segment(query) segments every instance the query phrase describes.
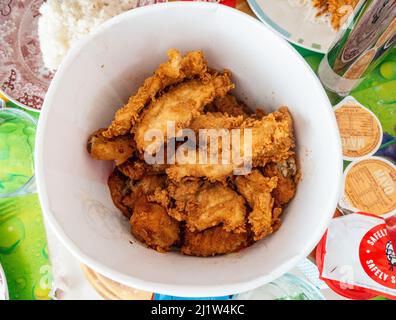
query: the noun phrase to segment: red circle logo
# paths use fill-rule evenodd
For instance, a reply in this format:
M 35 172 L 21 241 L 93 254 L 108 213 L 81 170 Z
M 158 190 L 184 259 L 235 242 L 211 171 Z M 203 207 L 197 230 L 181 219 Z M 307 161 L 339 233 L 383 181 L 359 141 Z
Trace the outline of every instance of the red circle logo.
M 386 224 L 380 224 L 368 231 L 362 239 L 359 248 L 359 254 L 360 262 L 364 270 L 369 277 L 376 282 L 384 286 L 392 289 L 396 289 L 396 255 L 386 228 Z

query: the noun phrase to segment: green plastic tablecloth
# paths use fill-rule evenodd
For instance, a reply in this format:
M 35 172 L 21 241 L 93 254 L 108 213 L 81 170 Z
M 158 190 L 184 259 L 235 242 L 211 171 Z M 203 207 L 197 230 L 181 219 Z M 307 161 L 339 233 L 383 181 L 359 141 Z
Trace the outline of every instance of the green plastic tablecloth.
M 25 196 L 0 200 L 0 261 L 5 271 L 9 288 L 10 299 L 48 299 L 51 288 L 51 269 L 47 249 L 45 231 L 42 219 L 42 215 L 37 195 L 33 194 Z M 384 133 L 388 135 L 387 140 L 396 135 L 396 49 L 393 49 L 384 62 L 371 72 L 363 82 L 351 93 L 356 99 L 376 114 L 382 124 Z M 323 55 L 296 47 L 312 68 L 316 71 Z M 332 103 L 336 104 L 341 98 L 329 92 L 329 97 Z M 7 107 L 16 107 L 10 101 Z M 38 113 L 30 112 L 34 117 L 38 117 Z M 9 211 L 10 203 L 13 209 Z

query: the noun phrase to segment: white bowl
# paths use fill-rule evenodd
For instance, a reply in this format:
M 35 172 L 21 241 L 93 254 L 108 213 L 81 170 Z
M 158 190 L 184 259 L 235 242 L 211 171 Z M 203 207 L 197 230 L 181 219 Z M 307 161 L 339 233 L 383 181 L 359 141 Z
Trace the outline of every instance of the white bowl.
M 204 3 L 169 3 L 135 9 L 110 20 L 98 29 L 96 33 L 80 43 L 71 51 L 58 71 L 47 94 L 37 133 L 36 158 L 37 183 L 41 202 L 46 218 L 58 236 L 77 258 L 100 273 L 119 282 L 139 289 L 180 296 L 218 296 L 250 290 L 274 279 L 288 271 L 312 250 L 324 232 L 336 206 L 341 183 L 342 161 L 340 142 L 335 118 L 326 94 L 316 76 L 293 48 L 258 21 L 238 11 L 221 5 Z M 86 139 L 91 132 L 108 124 L 114 113 L 166 57 L 166 50 L 173 47 L 182 51 L 202 49 L 211 66 L 218 68 L 231 68 L 237 88 L 234 92 L 251 106 L 263 106 L 267 112 L 281 105 L 288 105 L 294 117 L 299 159 L 303 176 L 296 196 L 283 215 L 283 225 L 275 234 L 238 253 L 210 258 L 187 257 L 176 253 L 162 254 L 147 248 L 131 237 L 127 220 L 123 219 L 111 201 L 106 183 L 112 164 L 91 159 L 86 150 Z

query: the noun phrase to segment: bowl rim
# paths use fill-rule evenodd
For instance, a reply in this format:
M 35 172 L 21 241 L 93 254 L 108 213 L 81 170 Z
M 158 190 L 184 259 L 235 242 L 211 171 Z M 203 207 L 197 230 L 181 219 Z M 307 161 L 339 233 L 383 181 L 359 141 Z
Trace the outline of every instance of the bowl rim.
M 70 50 L 58 69 L 46 95 L 41 113 L 37 130 L 35 153 L 37 190 L 45 219 L 63 245 L 80 261 L 101 274 L 122 284 L 142 290 L 169 295 L 191 297 L 225 296 L 254 289 L 279 277 L 294 267 L 297 263 L 308 255 L 319 241 L 324 233 L 336 207 L 341 192 L 342 170 L 342 149 L 336 119 L 329 100 L 322 85 L 314 72 L 303 58 L 292 46 L 261 22 L 245 13 L 232 8 L 214 3 L 202 2 L 167 2 L 141 7 L 125 12 L 109 20 L 97 28 L 94 33 L 84 38 Z M 220 11 L 225 14 L 233 15 L 239 19 L 245 19 L 248 23 L 255 24 L 257 28 L 261 28 L 272 35 L 274 41 L 278 41 L 280 48 L 282 46 L 298 59 L 306 66 L 306 70 L 310 73 L 317 90 L 323 98 L 323 105 L 327 104 L 327 108 L 323 110 L 329 120 L 331 127 L 327 129 L 332 131 L 334 146 L 338 151 L 334 156 L 334 166 L 337 172 L 334 173 L 334 181 L 338 181 L 337 187 L 328 195 L 329 203 L 334 203 L 333 208 L 327 208 L 327 215 L 311 237 L 311 241 L 307 242 L 304 248 L 292 258 L 284 263 L 268 274 L 245 281 L 218 285 L 200 285 L 176 284 L 143 280 L 117 271 L 82 252 L 73 240 L 67 236 L 50 210 L 46 184 L 43 172 L 45 167 L 44 150 L 44 134 L 46 130 L 48 116 L 51 110 L 54 94 L 60 86 L 63 73 L 95 35 L 126 19 L 132 19 L 136 16 L 144 15 L 180 7 L 193 10 Z

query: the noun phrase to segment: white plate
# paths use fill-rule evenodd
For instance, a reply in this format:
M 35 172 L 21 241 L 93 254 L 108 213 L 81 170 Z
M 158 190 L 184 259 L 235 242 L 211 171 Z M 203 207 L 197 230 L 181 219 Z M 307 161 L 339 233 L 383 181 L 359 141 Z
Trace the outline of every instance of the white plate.
M 258 18 L 280 35 L 289 41 L 301 47 L 321 53 L 326 53 L 335 39 L 337 34 L 327 22 L 320 20 L 313 22 L 315 12 L 309 0 L 301 7 L 292 7 L 287 0 L 247 0 L 249 5 Z

